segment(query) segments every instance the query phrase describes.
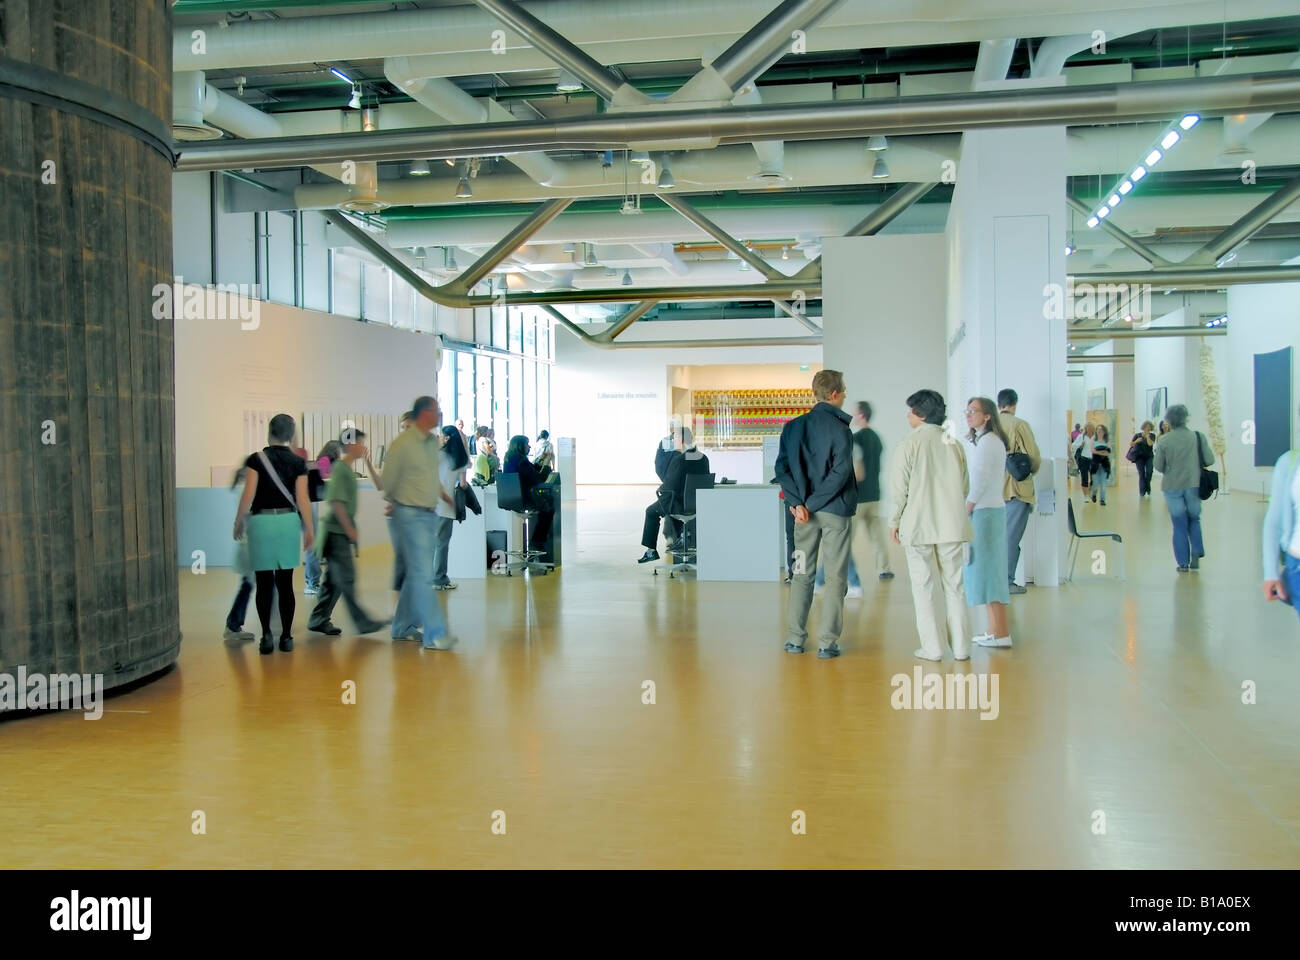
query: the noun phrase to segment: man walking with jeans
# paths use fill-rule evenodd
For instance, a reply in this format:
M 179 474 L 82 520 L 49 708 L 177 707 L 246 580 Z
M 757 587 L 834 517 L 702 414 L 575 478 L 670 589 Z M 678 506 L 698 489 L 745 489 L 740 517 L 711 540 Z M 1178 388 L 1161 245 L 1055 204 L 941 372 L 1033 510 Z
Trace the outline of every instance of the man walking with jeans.
M 825 567 L 826 587 L 823 593 L 821 633 L 818 656 L 826 660 L 841 655 L 838 641 L 842 628 L 847 566 L 850 553 L 851 525 L 857 503 L 849 416 L 842 411 L 846 391 L 842 372 L 824 369 L 813 377 L 812 387 L 817 403 L 811 411 L 787 423 L 782 431 L 775 472 L 784 494 L 784 504 L 794 517 L 794 567 L 789 605 L 787 653 L 802 653 L 807 639 L 806 624 L 813 597 L 814 579 L 820 550 Z
M 1024 480 L 1018 481 L 1007 472 L 1004 476 L 1003 495 L 1007 533 L 1008 579 L 1010 594 L 1026 594 L 1026 588 L 1015 583 L 1015 576 L 1020 554 L 1020 546 L 1035 499 L 1034 476 L 1041 468 L 1041 455 L 1032 431 L 1027 422 L 1015 416 L 1019 396 L 1014 389 L 1005 388 L 998 392 L 999 419 L 1010 442 L 1008 454 L 1021 453 L 1028 455 L 1031 462 L 1031 473 Z
M 441 606 L 433 595 L 436 508 L 440 499 L 451 502 L 451 493 L 441 488 L 438 470 L 441 445 L 435 433 L 439 417 L 436 401 L 430 395 L 415 399 L 411 413 L 412 424 L 394 440 L 389 450 L 382 477 L 383 491 L 390 503 L 404 574 L 391 632 L 393 640 L 420 639 L 424 650 L 450 650 L 457 640 L 448 633 Z

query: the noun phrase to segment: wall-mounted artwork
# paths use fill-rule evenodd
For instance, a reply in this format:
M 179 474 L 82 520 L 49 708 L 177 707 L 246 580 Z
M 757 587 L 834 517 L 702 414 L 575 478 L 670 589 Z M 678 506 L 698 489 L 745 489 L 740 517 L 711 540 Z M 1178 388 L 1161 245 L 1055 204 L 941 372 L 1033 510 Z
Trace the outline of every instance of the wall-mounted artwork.
M 1159 422 L 1164 418 L 1168 405 L 1167 387 L 1159 387 L 1146 390 L 1146 397 L 1145 418 L 1150 419 L 1158 426 Z
M 1107 392 L 1105 387 L 1097 388 L 1087 391 L 1087 410 L 1105 410 L 1107 407 L 1106 402 Z
M 1254 355 L 1254 370 L 1255 466 L 1273 466 L 1281 455 L 1291 448 L 1291 426 L 1294 412 L 1292 402 L 1292 349 L 1287 347 L 1274 352 Z

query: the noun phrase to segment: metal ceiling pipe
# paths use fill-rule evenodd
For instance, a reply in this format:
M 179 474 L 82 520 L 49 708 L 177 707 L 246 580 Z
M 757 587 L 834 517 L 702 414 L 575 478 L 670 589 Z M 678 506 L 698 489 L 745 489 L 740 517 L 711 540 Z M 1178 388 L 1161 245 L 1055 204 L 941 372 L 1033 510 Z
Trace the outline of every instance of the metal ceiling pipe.
M 1300 177 L 1296 177 L 1258 204 L 1185 261 L 1188 265 L 1214 262 L 1244 242 L 1300 197 Z
M 1077 286 L 1085 283 L 1093 285 L 1136 285 L 1149 284 L 1155 287 L 1167 287 L 1182 290 L 1198 290 L 1217 289 L 1237 284 L 1272 283 L 1287 283 L 1300 281 L 1300 266 L 1268 266 L 1219 269 L 1191 269 L 1163 268 L 1158 270 L 1080 274 L 1072 274 L 1069 278 Z
M 1163 119 L 1192 109 L 1206 117 L 1229 112 L 1300 109 L 1300 70 L 1266 74 L 981 92 L 872 101 L 768 105 L 743 109 L 665 111 L 611 114 L 547 121 L 275 139 L 251 142 L 181 145 L 176 167 L 180 171 L 296 166 L 318 162 L 462 158 L 541 150 L 621 148 L 632 143 L 672 145 L 684 140 L 715 144 L 771 139 L 794 140 L 861 136 L 865 130 L 884 135 L 945 132 L 1051 124 L 1091 124 Z
M 711 236 L 742 260 L 748 263 L 770 280 L 785 279 L 785 274 L 768 264 L 766 260 L 750 250 L 686 201 L 683 197 L 666 193 L 660 195 L 660 199 L 690 222 L 694 224 Z
M 1227 326 L 1213 327 L 1196 326 L 1133 328 L 1127 326 L 1121 329 L 1103 328 L 1088 328 L 1067 331 L 1067 339 L 1073 341 L 1101 341 L 1113 339 L 1133 339 L 1179 337 L 1223 336 L 1227 334 Z M 1075 362 L 1075 358 L 1069 358 L 1066 362 Z
M 656 300 L 645 300 L 629 309 L 611 326 L 596 336 L 606 342 L 611 342 L 629 327 L 660 303 Z
M 635 349 L 704 347 L 822 345 L 822 337 L 737 338 L 729 339 L 626 341 L 614 342 L 610 335 L 614 328 L 609 328 L 594 335 L 588 333 L 552 306 L 544 304 L 541 308 L 555 319 L 562 327 L 586 345 L 603 349 Z
M 1069 57 L 1091 48 L 1097 40 L 1092 33 L 1050 37 L 1044 39 L 1031 57 L 1030 78 L 1053 77 L 1060 76 Z M 1117 38 L 1117 33 L 1105 29 L 1102 34 L 1105 39 L 1109 40 Z
M 985 40 L 981 42 L 972 79 L 972 85 L 984 82 L 1006 80 L 1018 41 L 1016 37 L 993 40 Z
M 447 285 L 450 290 L 461 292 L 467 291 L 489 274 L 496 265 L 512 254 L 530 237 L 560 214 L 573 202 L 573 198 L 557 198 L 544 204 L 535 212 L 511 230 L 459 276 Z
M 1099 225 L 1102 229 L 1121 243 L 1155 266 L 1166 266 L 1171 265 L 1169 261 L 1146 245 L 1119 228 L 1108 218 L 1100 221 Z M 1092 217 L 1092 208 L 1075 197 L 1067 195 L 1067 204 L 1085 217 Z
M 844 234 L 845 237 L 873 236 L 895 219 L 936 186 L 937 182 L 926 182 L 910 183 L 902 187 L 874 209 L 866 217 Z M 795 281 L 819 278 L 821 274 L 820 255 L 794 275 Z
M 1131 363 L 1135 362 L 1135 357 L 1131 354 L 1126 355 L 1080 355 L 1072 356 L 1067 358 L 1067 364 L 1108 363 Z
M 650 97 L 621 79 L 570 41 L 510 0 L 474 0 L 476 5 L 508 26 L 561 67 L 569 71 L 609 103 L 630 104 L 648 104 L 652 102 Z
M 786 53 L 790 51 L 795 31 L 805 32 L 843 0 L 783 0 L 780 4 L 714 59 L 669 99 L 675 102 L 727 99 L 754 81 Z

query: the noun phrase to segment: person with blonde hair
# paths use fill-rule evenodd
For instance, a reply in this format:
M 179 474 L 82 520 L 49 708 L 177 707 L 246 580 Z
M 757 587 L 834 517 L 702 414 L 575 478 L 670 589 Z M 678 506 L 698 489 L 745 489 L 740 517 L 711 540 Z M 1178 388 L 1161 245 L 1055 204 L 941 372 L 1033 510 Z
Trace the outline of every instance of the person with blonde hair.
M 971 520 L 973 534 L 968 561 L 963 571 L 963 579 L 967 602 L 971 606 L 987 606 L 988 631 L 972 637 L 974 644 L 990 647 L 1011 647 L 1012 641 L 1007 624 L 1010 585 L 1005 574 L 1008 567 L 1007 509 L 1003 497 L 1003 482 L 1009 439 L 1001 424 L 997 407 L 989 397 L 972 397 L 966 407 L 969 482 L 970 488 L 966 498 L 966 510 Z
M 905 546 L 921 647 L 913 653 L 918 658 L 935 662 L 943 658 L 945 628 L 935 619 L 934 606 L 941 595 L 946 606 L 946 634 L 956 660 L 970 659 L 969 614 L 963 590 L 963 545 L 973 539 L 972 524 L 964 504 L 970 484 L 966 460 L 961 444 L 943 429 L 946 407 L 943 396 L 925 388 L 907 398 L 907 419 L 912 431 L 899 445 L 892 461 L 890 481 L 891 507 L 890 527 L 892 540 Z
M 795 655 L 803 652 L 807 637 L 807 619 L 812 604 L 819 552 L 825 564 L 826 585 L 822 595 L 822 618 L 818 657 L 827 660 L 841 655 L 838 640 L 842 630 L 847 567 L 850 553 L 851 523 L 856 511 L 857 499 L 849 415 L 842 411 L 847 388 L 841 371 L 825 369 L 813 376 L 812 389 L 817 402 L 810 411 L 787 422 L 782 430 L 775 470 L 787 509 L 794 518 L 794 559 L 788 617 L 788 635 L 784 650 Z

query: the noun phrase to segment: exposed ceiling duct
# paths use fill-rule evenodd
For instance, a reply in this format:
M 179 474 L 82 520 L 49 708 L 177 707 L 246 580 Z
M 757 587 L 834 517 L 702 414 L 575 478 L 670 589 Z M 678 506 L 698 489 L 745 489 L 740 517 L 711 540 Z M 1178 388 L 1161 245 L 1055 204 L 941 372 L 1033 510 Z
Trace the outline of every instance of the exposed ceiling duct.
M 1300 109 L 1300 72 L 985 92 L 908 98 L 886 102 L 850 101 L 707 110 L 664 111 L 509 124 L 473 124 L 460 127 L 287 138 L 186 146 L 176 161 L 179 171 L 291 166 L 348 160 L 395 160 L 493 156 L 541 149 L 605 149 L 633 144 L 664 144 L 666 149 L 683 140 L 717 144 L 769 139 L 799 140 L 861 136 L 866 131 L 884 135 L 950 132 L 1048 124 L 1094 123 L 1164 119 L 1192 108 L 1203 115 Z

